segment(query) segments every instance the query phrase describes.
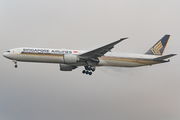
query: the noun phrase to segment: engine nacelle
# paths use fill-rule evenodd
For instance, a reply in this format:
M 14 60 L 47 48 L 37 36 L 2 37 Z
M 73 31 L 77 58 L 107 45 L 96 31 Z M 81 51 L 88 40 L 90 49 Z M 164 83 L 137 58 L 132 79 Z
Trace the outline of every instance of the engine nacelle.
M 77 63 L 78 59 L 77 55 L 69 54 L 64 54 L 63 59 L 64 63 L 67 64 L 72 64 Z
M 65 64 L 60 64 L 60 70 L 63 71 L 71 71 L 76 68 L 78 68 L 76 66 L 72 66 Z

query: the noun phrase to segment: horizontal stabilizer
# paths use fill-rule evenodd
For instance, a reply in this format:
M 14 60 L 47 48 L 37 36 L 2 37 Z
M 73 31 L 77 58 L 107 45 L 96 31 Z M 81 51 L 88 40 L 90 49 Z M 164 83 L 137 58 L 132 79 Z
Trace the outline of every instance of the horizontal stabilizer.
M 154 60 L 163 60 L 171 57 L 176 55 L 178 54 L 168 54 L 170 55 L 166 55 L 159 57 L 152 59 Z

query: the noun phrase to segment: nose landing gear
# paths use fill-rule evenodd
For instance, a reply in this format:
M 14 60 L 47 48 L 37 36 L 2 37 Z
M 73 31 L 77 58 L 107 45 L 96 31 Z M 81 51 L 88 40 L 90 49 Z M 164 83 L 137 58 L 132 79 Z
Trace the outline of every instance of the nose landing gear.
M 86 74 L 89 75 L 87 74 L 91 75 L 93 74 L 91 73 L 95 71 L 95 67 L 89 66 L 84 66 L 85 68 L 86 69 L 81 72 L 84 74 Z
M 15 64 L 14 67 L 17 68 L 18 67 L 17 62 L 16 60 L 13 60 L 14 64 Z
M 17 65 L 13 66 L 16 68 L 19 66 Z

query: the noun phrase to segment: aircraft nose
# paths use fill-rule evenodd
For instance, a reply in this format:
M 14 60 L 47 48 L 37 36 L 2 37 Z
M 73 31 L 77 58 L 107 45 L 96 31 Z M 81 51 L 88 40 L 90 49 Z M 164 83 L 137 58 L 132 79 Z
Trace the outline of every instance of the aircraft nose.
M 8 53 L 4 52 L 6 53 L 3 53 L 3 56 L 7 58 L 8 57 Z
M 3 54 L 4 58 L 6 56 L 4 52 Z

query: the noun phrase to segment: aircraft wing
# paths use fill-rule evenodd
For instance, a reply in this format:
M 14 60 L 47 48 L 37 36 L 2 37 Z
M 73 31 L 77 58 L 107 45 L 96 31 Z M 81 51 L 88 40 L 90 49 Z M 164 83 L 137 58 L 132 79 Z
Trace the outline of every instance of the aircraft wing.
M 101 47 L 87 52 L 79 55 L 80 58 L 85 59 L 90 59 L 97 58 L 103 56 L 113 48 L 115 47 L 113 46 L 124 40 L 128 38 L 121 38 L 121 39 L 106 45 Z

